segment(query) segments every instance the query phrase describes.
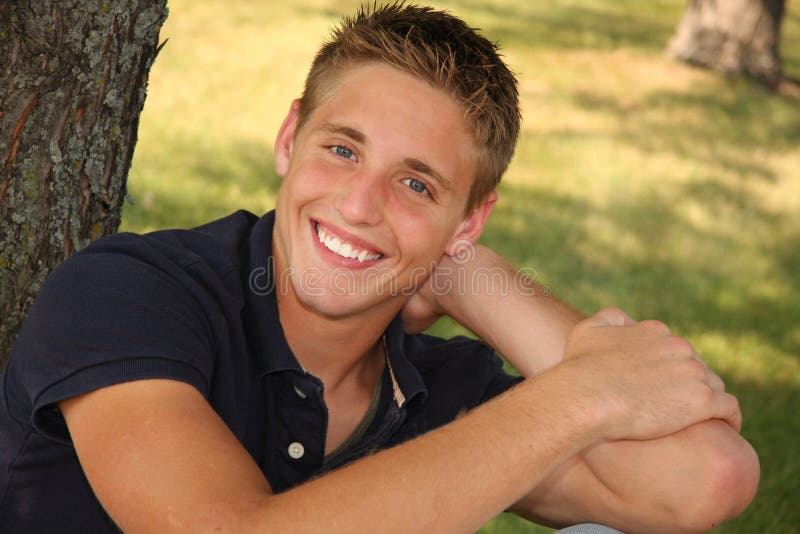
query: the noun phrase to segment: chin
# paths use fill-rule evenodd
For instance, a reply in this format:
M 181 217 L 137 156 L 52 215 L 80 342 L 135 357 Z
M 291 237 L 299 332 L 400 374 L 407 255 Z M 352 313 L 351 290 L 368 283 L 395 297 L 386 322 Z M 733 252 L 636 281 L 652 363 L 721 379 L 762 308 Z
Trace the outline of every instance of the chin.
M 351 295 L 334 293 L 326 284 L 321 284 L 312 286 L 300 280 L 292 279 L 292 285 L 297 301 L 306 309 L 320 315 L 331 319 L 353 315 L 365 307 L 362 298 L 357 298 Z

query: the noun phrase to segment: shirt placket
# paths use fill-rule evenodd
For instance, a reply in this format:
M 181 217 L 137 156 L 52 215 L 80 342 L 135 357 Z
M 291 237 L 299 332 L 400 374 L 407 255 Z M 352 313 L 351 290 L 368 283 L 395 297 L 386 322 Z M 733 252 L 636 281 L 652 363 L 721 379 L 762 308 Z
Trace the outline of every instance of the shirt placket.
M 297 372 L 281 373 L 280 382 L 274 389 L 275 396 L 274 400 L 276 424 L 271 432 L 273 438 L 268 440 L 268 447 L 273 447 L 272 455 L 277 462 L 279 481 L 270 480 L 274 490 L 279 491 L 275 486 L 285 489 L 297 485 L 319 472 L 323 464 L 325 437 L 327 426 L 327 411 L 324 403 L 322 382 L 307 373 Z

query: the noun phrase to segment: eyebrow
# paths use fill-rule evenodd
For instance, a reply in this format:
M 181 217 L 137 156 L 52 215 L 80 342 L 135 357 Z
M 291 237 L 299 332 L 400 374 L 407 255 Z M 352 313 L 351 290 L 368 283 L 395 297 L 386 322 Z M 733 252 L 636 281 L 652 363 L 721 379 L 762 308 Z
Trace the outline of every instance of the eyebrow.
M 444 190 L 452 190 L 452 182 L 427 164 L 416 158 L 404 158 L 404 164 L 414 171 L 428 176 L 438 183 Z M 328 122 L 322 123 L 322 129 L 329 133 L 343 135 L 349 137 L 358 143 L 365 144 L 366 140 L 365 134 L 358 130 L 348 126 Z
M 351 138 L 358 143 L 364 144 L 366 140 L 366 136 L 360 131 L 354 128 L 342 125 L 338 125 L 333 123 L 326 122 L 322 124 L 322 129 L 329 133 L 344 135 Z
M 425 163 L 415 158 L 405 158 L 404 162 L 408 167 L 417 172 L 428 176 L 435 180 L 444 190 L 452 190 L 452 182 Z

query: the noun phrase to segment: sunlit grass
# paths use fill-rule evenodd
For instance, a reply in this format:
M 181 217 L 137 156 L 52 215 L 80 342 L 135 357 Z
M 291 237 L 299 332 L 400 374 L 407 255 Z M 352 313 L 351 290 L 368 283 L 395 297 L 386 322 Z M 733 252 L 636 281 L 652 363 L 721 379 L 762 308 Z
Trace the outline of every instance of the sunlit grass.
M 541 282 L 588 313 L 612 303 L 640 318 L 658 317 L 692 341 L 700 354 L 724 376 L 730 390 L 739 395 L 745 418 L 744 433 L 760 453 L 763 472 L 760 493 L 747 512 L 718 532 L 792 532 L 800 522 L 800 461 L 798 457 L 800 386 L 800 105 L 743 80 L 725 78 L 670 61 L 662 53 L 686 2 L 679 0 L 652 1 L 579 0 L 551 2 L 456 0 L 435 3 L 460 15 L 503 45 L 506 57 L 520 78 L 524 125 L 517 153 L 500 190 L 501 201 L 482 240 L 520 265 L 535 269 Z M 192 226 L 243 207 L 260 214 L 272 207 L 280 181 L 272 168 L 272 142 L 292 99 L 299 96 L 305 71 L 330 23 L 359 4 L 352 0 L 270 1 L 170 0 L 171 14 L 161 34 L 169 41 L 154 66 L 128 189 L 135 204 L 126 206 L 122 229 L 137 231 Z M 800 19 L 790 5 L 781 45 L 787 73 L 800 78 Z M 542 530 L 505 515 L 485 527 L 485 532 L 534 532 Z M 450 335 L 461 330 L 447 320 L 434 327 L 437 334 Z

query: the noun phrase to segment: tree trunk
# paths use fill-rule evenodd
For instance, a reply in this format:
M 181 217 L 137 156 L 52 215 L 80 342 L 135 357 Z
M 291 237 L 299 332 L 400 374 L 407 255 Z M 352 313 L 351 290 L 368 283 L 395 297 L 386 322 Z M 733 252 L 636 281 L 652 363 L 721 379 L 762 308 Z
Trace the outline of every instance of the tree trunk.
M 785 0 L 691 0 L 668 48 L 669 55 L 681 60 L 728 74 L 744 74 L 772 88 L 776 88 L 784 78 L 779 51 L 780 28 L 785 10 Z
M 54 266 L 90 241 L 118 230 L 126 179 L 136 141 L 139 116 L 144 104 L 148 71 L 158 51 L 158 33 L 167 13 L 166 0 L 0 0 L 0 366 L 4 363 L 29 305 Z

